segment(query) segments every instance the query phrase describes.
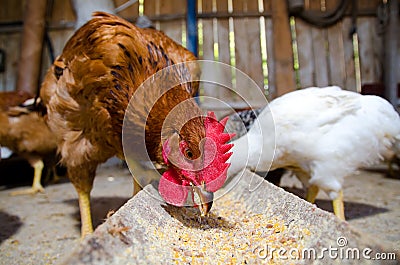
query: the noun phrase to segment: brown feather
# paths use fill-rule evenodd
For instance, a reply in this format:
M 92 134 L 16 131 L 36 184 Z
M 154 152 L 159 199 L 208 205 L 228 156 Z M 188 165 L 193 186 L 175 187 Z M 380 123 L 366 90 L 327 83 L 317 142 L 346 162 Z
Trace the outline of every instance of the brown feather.
M 152 29 L 141 29 L 118 17 L 97 11 L 91 20 L 77 31 L 67 43 L 63 51 L 47 74 L 41 89 L 41 97 L 47 108 L 49 126 L 58 137 L 58 144 L 63 163 L 67 166 L 70 179 L 78 191 L 90 192 L 97 165 L 116 155 L 123 157 L 121 134 L 125 111 L 132 96 L 137 89 L 146 79 L 160 70 L 177 63 L 196 60 L 194 55 L 159 31 Z M 153 107 L 146 122 L 147 111 L 153 104 L 152 100 L 159 97 L 160 89 L 154 86 L 142 93 L 143 100 L 133 106 L 136 115 L 131 118 L 135 128 L 146 128 L 146 143 L 150 157 L 158 162 L 163 163 L 161 152 L 161 129 L 163 121 L 172 108 L 181 102 L 193 97 L 198 89 L 198 83 L 194 82 L 175 87 L 162 96 Z M 188 68 L 170 75 L 187 80 L 191 79 L 190 74 L 199 77 L 199 71 L 195 65 Z M 197 127 L 199 138 L 205 137 L 203 125 L 198 121 Z M 192 100 L 190 112 L 200 114 L 200 108 Z
M 94 14 L 94 18 L 80 29 L 67 43 L 62 54 L 56 61 L 46 78 L 41 91 L 41 96 L 49 109 L 50 126 L 58 135 L 62 135 L 60 149 L 64 163 L 75 165 L 90 161 L 103 162 L 112 155 L 116 154 L 122 157 L 121 135 L 124 113 L 130 99 L 137 87 L 151 75 L 171 64 L 196 59 L 191 53 L 168 38 L 164 33 L 151 29 L 141 29 L 115 16 L 99 12 Z M 167 113 L 176 104 L 194 95 L 197 91 L 197 87 L 190 86 L 189 93 L 181 91 L 181 87 L 176 88 L 169 96 L 165 96 L 155 108 Z M 159 125 L 160 115 L 156 110 L 150 117 L 155 120 L 156 125 Z M 156 131 L 161 127 L 157 126 L 150 131 Z
M 9 107 L 17 106 L 21 104 L 28 99 L 34 97 L 29 92 L 23 91 L 12 91 L 8 92 L 1 92 L 0 95 L 0 111 L 7 111 Z
M 46 156 L 50 154 L 54 155 L 57 147 L 55 138 L 49 129 L 40 113 L 36 111 L 32 111 L 25 107 L 17 107 L 19 106 L 32 96 L 27 92 L 21 91 L 14 91 L 12 92 L 1 92 L 0 95 L 0 145 L 9 148 L 14 152 L 28 159 L 30 156 L 41 157 Z

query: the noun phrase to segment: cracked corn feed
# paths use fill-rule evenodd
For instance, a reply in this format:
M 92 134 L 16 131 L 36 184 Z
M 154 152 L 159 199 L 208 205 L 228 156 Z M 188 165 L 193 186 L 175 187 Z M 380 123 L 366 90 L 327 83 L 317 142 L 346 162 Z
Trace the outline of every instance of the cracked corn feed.
M 163 263 L 171 264 L 277 264 L 285 264 L 289 261 L 295 262 L 300 260 L 305 238 L 311 234 L 308 230 L 297 226 L 294 222 L 285 224 L 283 221 L 266 214 L 256 214 L 246 209 L 244 202 L 233 199 L 229 194 L 215 201 L 212 210 L 207 217 L 200 218 L 197 208 L 181 208 L 170 206 L 163 207 L 172 217 L 162 225 L 149 224 L 147 232 L 148 247 L 145 251 L 147 260 Z

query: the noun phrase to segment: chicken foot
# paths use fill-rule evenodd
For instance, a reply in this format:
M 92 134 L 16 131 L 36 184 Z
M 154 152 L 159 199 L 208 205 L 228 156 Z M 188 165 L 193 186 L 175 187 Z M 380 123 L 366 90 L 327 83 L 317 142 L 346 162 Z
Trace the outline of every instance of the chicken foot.
M 314 203 L 319 191 L 319 190 L 318 186 L 314 185 L 311 185 L 308 189 L 307 191 L 306 200 L 311 203 Z
M 85 238 L 85 236 L 90 234 L 93 233 L 93 228 L 91 215 L 90 196 L 90 192 L 86 192 L 84 191 L 78 190 L 78 196 L 79 204 L 81 219 L 81 239 Z
M 338 194 L 337 198 L 334 199 L 332 203 L 333 205 L 333 210 L 336 216 L 340 219 L 344 221 L 345 219 L 344 211 L 343 196 L 343 192 L 341 189 L 338 193 Z
M 39 192 L 44 193 L 44 189 L 42 185 L 41 184 L 41 177 L 44 166 L 44 165 L 43 161 L 39 159 L 31 163 L 31 164 L 34 169 L 34 176 L 32 186 L 31 188 L 21 190 L 12 192 L 10 195 L 13 196 L 24 195 L 35 194 Z
M 75 166 L 67 166 L 67 170 L 68 176 L 72 184 L 73 184 L 78 195 L 78 199 L 81 221 L 81 239 L 83 239 L 89 234 L 93 233 L 93 228 L 91 212 L 90 193 L 92 189 L 93 185 L 93 181 L 96 174 L 96 170 L 97 164 L 93 163 L 88 163 Z
M 344 211 L 343 197 L 343 193 L 341 189 L 338 193 L 338 194 L 337 198 L 332 201 L 333 209 L 334 213 L 339 219 L 344 220 L 345 220 Z M 306 200 L 311 203 L 314 203 L 319 190 L 318 186 L 312 185 L 307 190 Z
M 133 178 L 133 196 L 135 196 L 138 192 L 142 190 L 142 187 L 138 182 L 134 176 Z

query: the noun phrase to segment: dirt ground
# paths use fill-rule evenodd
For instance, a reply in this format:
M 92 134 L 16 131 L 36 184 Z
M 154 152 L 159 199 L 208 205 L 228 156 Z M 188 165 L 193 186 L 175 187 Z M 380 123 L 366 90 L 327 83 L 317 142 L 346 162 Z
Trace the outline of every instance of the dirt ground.
M 80 228 L 78 203 L 76 193 L 72 185 L 67 180 L 61 183 L 48 185 L 44 194 L 17 196 L 9 196 L 11 192 L 25 187 L 8 188 L 4 187 L 0 191 L 0 264 L 57 264 L 70 254 L 80 239 Z M 363 232 L 372 234 L 376 238 L 389 242 L 393 246 L 393 250 L 399 250 L 400 242 L 400 180 L 387 178 L 381 171 L 359 171 L 346 179 L 344 187 L 345 209 L 346 217 L 350 223 Z M 92 206 L 93 220 L 96 226 L 102 223 L 110 210 L 116 210 L 130 198 L 132 193 L 132 179 L 128 170 L 120 166 L 99 168 L 92 193 Z M 299 195 L 302 193 L 298 182 L 293 178 L 285 176 L 281 183 L 288 190 Z M 320 193 L 316 202 L 318 206 L 329 211 L 333 210 L 330 203 L 325 194 Z

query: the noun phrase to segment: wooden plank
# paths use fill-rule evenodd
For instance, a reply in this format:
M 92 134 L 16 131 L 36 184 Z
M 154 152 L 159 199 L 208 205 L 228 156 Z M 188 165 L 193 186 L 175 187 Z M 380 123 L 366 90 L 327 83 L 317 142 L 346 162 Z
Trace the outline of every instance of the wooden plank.
M 157 14 L 156 9 L 156 0 L 144 0 L 144 15 L 151 17 L 151 16 L 155 16 Z
M 265 12 L 270 12 L 272 11 L 271 2 L 270 0 L 263 0 L 264 13 Z
M 214 37 L 212 19 L 202 19 L 203 35 L 203 56 L 199 59 L 210 60 L 214 60 Z M 212 0 L 203 0 L 202 3 L 202 11 L 203 13 L 207 13 L 212 12 Z
M 329 71 L 329 85 L 337 85 L 343 88 L 345 85 L 346 74 L 345 67 L 344 46 L 344 42 L 342 28 L 342 22 L 338 22 L 338 23 L 332 26 L 327 29 L 327 33 L 329 49 L 328 61 Z
M 52 21 L 74 21 L 76 20 L 76 16 L 74 10 L 73 11 L 72 1 L 66 0 L 54 0 L 52 11 L 49 20 Z
M 344 89 L 352 91 L 357 91 L 356 82 L 356 77 L 354 59 L 354 49 L 352 39 L 353 38 L 349 36 L 349 32 L 351 25 L 351 18 L 344 18 L 344 19 L 341 24 L 342 29 L 343 47 L 343 53 L 345 69 L 345 81 L 343 87 Z
M 237 68 L 235 76 L 235 83 L 233 83 L 233 87 L 236 92 L 240 95 L 246 92 L 244 91 L 247 85 L 246 80 L 237 77 L 241 74 L 236 73 L 238 70 L 247 74 L 249 74 L 247 67 L 246 61 L 246 57 L 249 55 L 247 39 L 244 35 L 245 35 L 247 29 L 246 22 L 244 18 L 234 18 L 233 21 L 234 36 L 235 54 L 235 67 Z M 232 103 L 237 102 L 242 100 L 236 95 L 231 96 Z M 242 3 L 242 1 L 234 2 L 233 10 L 237 12 L 239 8 L 237 4 L 235 7 L 235 3 Z M 240 9 L 244 7 L 240 6 Z
M 16 84 L 17 70 L 19 62 L 19 50 L 14 47 L 19 47 L 21 43 L 21 33 L 13 33 L 11 34 L 5 34 L 0 36 L 0 48 L 4 50 L 6 54 L 6 61 L 5 72 L 0 74 L 0 87 L 1 85 L 0 91 L 14 91 L 16 88 Z
M 262 62 L 261 53 L 260 31 L 259 18 L 234 18 L 233 21 L 235 41 L 235 54 L 236 68 L 248 75 L 251 79 L 246 78 L 237 72 L 236 75 L 236 84 L 235 89 L 238 94 L 247 98 L 253 105 L 257 105 L 257 103 L 260 99 L 259 94 L 253 95 L 252 91 L 259 91 L 252 89 L 257 89 L 251 81 L 252 80 L 257 83 L 258 89 L 263 89 L 264 84 L 263 83 Z M 233 12 L 237 13 L 254 11 L 258 12 L 258 8 L 257 1 L 250 2 L 242 0 L 233 1 Z M 238 102 L 243 101 L 237 96 L 233 96 L 231 100 Z
M 328 55 L 328 51 L 327 34 L 326 29 L 319 29 L 311 26 L 311 35 L 313 48 L 314 71 L 313 74 L 314 87 L 315 86 L 323 87 L 329 85 L 329 74 Z M 314 10 L 319 12 L 323 11 L 324 6 L 322 4 L 322 0 L 310 0 L 309 10 Z
M 235 47 L 235 53 L 236 67 L 241 71 L 248 75 L 257 85 L 262 90 L 264 85 L 263 82 L 262 64 L 261 51 L 260 30 L 259 19 L 257 18 L 234 18 L 234 25 Z M 258 96 L 249 95 L 249 91 L 253 91 L 248 87 L 254 85 L 244 78 L 239 78 L 242 76 L 237 74 L 236 83 L 236 90 L 241 94 L 246 94 L 249 98 L 255 102 L 259 100 Z M 233 8 L 234 12 L 239 12 L 243 11 L 246 12 L 249 6 L 247 1 L 238 1 L 233 1 Z
M 219 61 L 228 64 L 230 64 L 230 49 L 229 44 L 230 46 L 229 39 L 229 20 L 227 19 L 218 19 L 217 22 L 218 41 L 219 47 Z M 228 12 L 228 1 L 226 0 L 219 0 L 221 1 L 217 1 L 217 12 Z
M 203 50 L 203 56 L 199 59 L 208 60 L 214 60 L 214 32 L 212 19 L 202 19 L 201 21 L 203 28 L 203 40 L 202 38 L 203 44 L 202 48 Z M 199 0 L 197 1 L 201 1 L 201 9 L 200 13 L 211 13 L 213 10 L 213 0 Z
M 311 34 L 313 49 L 313 55 L 312 59 L 314 60 L 314 70 L 313 75 L 314 85 L 322 87 L 329 85 L 328 69 L 327 52 L 327 40 L 326 31 L 323 29 L 311 28 Z
M 161 0 L 144 0 L 144 15 L 148 16 L 149 17 L 153 17 L 158 15 L 160 11 L 160 4 Z M 155 28 L 159 30 L 160 30 L 160 25 L 159 21 L 152 21 Z
M 273 46 L 275 62 L 276 91 L 278 96 L 294 90 L 296 88 L 294 79 L 293 58 L 293 54 L 291 44 L 291 36 L 289 24 L 289 20 L 287 10 L 287 5 L 286 1 L 276 0 L 272 0 L 273 37 L 274 42 L 274 46 Z
M 370 9 L 375 10 L 378 8 L 379 4 L 383 3 L 382 2 L 382 0 L 358 0 L 358 6 L 359 10 L 366 10 Z
M 324 2 L 326 3 L 324 3 L 326 10 L 324 11 L 328 12 L 332 12 L 331 11 L 335 10 L 335 7 L 336 9 L 339 3 L 339 1 L 337 0 L 325 0 Z
M 26 0 L 19 1 L 5 0 L 0 0 L 0 21 L 2 22 L 17 21 L 23 21 L 24 7 L 26 3 Z
M 221 62 L 230 65 L 231 63 L 230 49 L 229 30 L 229 19 L 217 19 L 217 27 L 219 55 L 219 62 Z M 228 12 L 228 0 L 221 0 L 216 2 L 217 12 Z M 232 97 L 232 91 L 225 88 L 220 88 L 218 96 L 222 99 Z M 224 75 L 225 84 L 229 84 L 232 89 L 232 75 L 233 74 L 229 73 Z
M 315 67 L 314 60 L 312 60 L 313 56 L 313 45 L 311 31 L 311 26 L 302 20 L 297 17 L 295 21 L 296 23 L 296 32 L 298 52 L 299 64 L 299 70 L 300 86 L 304 88 L 305 87 L 315 86 L 315 75 L 314 77 Z
M 203 55 L 200 59 L 213 61 L 214 59 L 214 52 L 213 47 L 214 43 L 213 36 L 213 29 L 212 20 L 204 20 L 202 21 L 203 31 Z M 215 98 L 219 98 L 218 94 L 218 90 L 216 90 L 216 86 L 214 84 L 206 82 L 201 82 L 201 95 L 204 95 Z M 206 68 L 201 70 L 203 71 L 202 76 L 206 80 L 211 78 L 215 75 L 215 73 L 211 71 L 208 71 L 211 69 Z
M 259 12 L 258 1 L 259 0 L 255 0 L 251 1 L 246 1 L 244 2 L 245 6 L 245 12 Z
M 213 12 L 213 0 L 197 0 L 202 2 L 202 11 L 199 13 L 209 13 Z M 219 2 L 218 0 L 217 3 Z
M 308 10 L 312 10 L 321 11 L 321 0 L 308 0 L 310 1 L 305 1 L 309 3 L 305 5 L 305 9 Z
M 182 24 L 185 21 L 180 19 L 178 20 L 168 21 L 164 21 L 160 23 L 160 30 L 164 31 L 168 36 L 178 43 L 182 45 Z M 183 14 L 185 14 L 186 10 L 186 1 L 178 0 L 162 0 L 160 3 L 159 15 Z
M 202 45 L 203 51 L 203 55 L 201 59 L 208 60 L 214 60 L 214 46 L 213 31 L 213 27 L 212 20 L 202 20 L 203 34 L 203 47 Z
M 206 60 L 214 60 L 214 41 L 213 24 L 212 19 L 203 19 L 201 20 L 203 32 L 202 46 L 203 56 L 199 59 Z M 209 97 L 218 98 L 218 92 L 215 85 L 207 82 L 201 82 L 200 87 L 200 95 Z M 201 11 L 203 13 L 209 13 L 213 11 L 213 5 L 212 0 L 202 0 Z M 202 78 L 206 79 L 210 79 L 215 74 L 207 68 L 203 68 L 202 71 Z M 206 101 L 200 102 L 205 106 L 210 103 Z
M 120 16 L 124 18 L 137 18 L 139 15 L 139 1 L 136 2 L 125 9 L 117 13 Z M 127 0 L 114 0 L 115 7 L 118 7 L 127 2 Z
M 250 45 L 251 45 L 250 41 L 253 42 L 256 40 L 249 39 L 248 34 L 250 30 L 248 23 L 248 19 L 244 18 L 238 18 L 234 20 L 234 25 L 235 47 L 235 54 L 236 68 L 240 71 L 251 77 L 250 61 L 251 53 Z M 240 94 L 247 93 L 249 90 L 249 84 L 248 80 L 238 73 L 236 73 L 236 83 L 235 90 Z M 235 98 L 235 102 L 236 100 L 242 101 L 238 98 Z M 260 58 L 261 53 L 258 57 Z
M 234 0 L 233 2 L 232 0 L 233 8 L 233 13 L 237 12 L 241 12 L 246 11 L 246 7 L 247 1 L 245 0 Z
M 362 17 L 357 20 L 358 27 L 359 49 L 360 58 L 361 78 L 361 85 L 369 83 L 380 83 L 382 79 L 383 54 L 381 53 L 382 49 L 382 41 L 381 37 L 377 34 L 375 22 L 375 18 L 370 18 Z

